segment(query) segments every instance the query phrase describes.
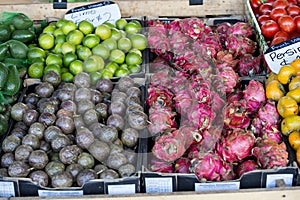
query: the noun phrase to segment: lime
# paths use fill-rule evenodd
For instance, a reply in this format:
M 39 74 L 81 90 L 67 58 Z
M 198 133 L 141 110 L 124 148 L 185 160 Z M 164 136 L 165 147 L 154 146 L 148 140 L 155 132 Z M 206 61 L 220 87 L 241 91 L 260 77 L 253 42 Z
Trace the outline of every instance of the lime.
M 142 27 L 141 23 L 137 20 L 135 19 L 132 20 L 128 23 L 133 23 L 134 24 L 141 29 Z
M 55 44 L 62 43 L 64 43 L 66 41 L 66 37 L 63 33 L 63 35 L 57 35 L 55 38 Z
M 61 27 L 62 30 L 65 35 L 66 35 L 70 32 L 74 30 L 76 30 L 77 27 L 75 23 L 71 21 L 66 21 Z
M 102 78 L 110 79 L 113 78 L 114 74 L 110 71 L 105 69 L 102 71 Z
M 58 19 L 56 23 L 56 27 L 61 28 L 64 24 L 68 22 L 69 21 L 63 18 L 59 18 L 61 19 Z
M 141 28 L 142 27 L 139 27 L 136 23 L 132 22 L 129 22 L 125 27 L 124 29 L 127 34 L 135 34 L 140 32 Z
M 58 35 L 64 35 L 64 34 L 61 28 L 56 28 L 53 33 L 53 34 L 56 38 Z
M 126 19 L 122 18 L 120 20 L 119 18 L 116 22 L 116 28 L 120 30 L 124 30 L 124 29 L 128 22 L 127 23 Z
M 111 29 L 108 25 L 102 24 L 98 26 L 95 31 L 95 34 L 99 36 L 101 40 L 105 40 L 111 37 L 112 33 L 111 34 Z
M 75 53 L 69 52 L 65 54 L 64 53 L 63 60 L 63 66 L 65 67 L 69 67 L 70 63 L 74 61 L 75 60 L 77 60 L 77 55 Z
M 48 33 L 43 33 L 39 36 L 38 41 L 39 45 L 42 49 L 47 50 L 48 50 L 54 47 L 55 41 L 54 43 L 55 39 L 54 36 L 52 34 Z
M 74 61 L 70 63 L 69 67 L 69 71 L 74 75 L 78 74 L 78 73 L 83 71 L 83 62 L 80 60 L 74 60 Z
M 142 58 L 142 52 L 139 50 L 135 48 L 133 48 L 128 52 L 132 52 L 137 54 L 141 56 Z
M 28 69 L 28 76 L 31 78 L 42 78 L 44 69 L 44 64 L 40 62 L 36 62 L 32 64 L 31 64 Z
M 138 49 L 138 50 L 142 50 L 146 49 L 147 45 L 147 39 L 145 35 L 141 34 L 133 34 L 130 38 L 132 43 L 132 47 Z
M 30 64 L 38 62 L 40 62 L 44 63 L 45 62 L 45 58 L 41 57 L 36 57 L 38 58 L 34 58 L 30 61 L 29 62 Z
M 73 30 L 69 32 L 66 37 L 66 41 L 71 43 L 75 45 L 77 45 L 81 43 L 84 37 L 84 35 L 81 31 L 77 30 Z
M 105 69 L 112 72 L 112 73 L 116 73 L 115 72 L 119 67 L 119 65 L 117 63 L 113 62 L 109 62 L 105 67 Z
M 76 51 L 76 46 L 73 44 L 69 42 L 64 42 L 61 47 L 62 49 L 62 54 L 65 54 L 69 52 L 75 53 Z
M 83 46 L 79 47 L 76 51 L 76 55 L 77 53 L 78 59 L 79 59 L 83 61 L 87 59 L 88 57 L 92 55 L 92 52 L 88 47 Z
M 57 64 L 49 64 L 51 65 L 46 65 L 46 67 L 44 69 L 44 73 L 46 73 L 48 71 L 55 71 L 59 74 L 61 74 L 61 67 Z
M 115 77 L 121 77 L 128 76 L 130 73 L 130 71 L 126 69 L 120 68 L 119 70 L 118 68 L 114 74 Z
M 69 72 L 69 69 L 65 67 L 63 67 L 62 69 L 61 67 L 61 72 L 62 74 L 66 72 Z
M 66 73 L 62 73 L 61 78 L 62 81 L 65 82 L 70 82 L 68 83 L 73 82 L 74 77 L 73 74 L 72 74 L 69 72 L 64 72 Z
M 102 24 L 109 26 L 111 28 L 116 28 L 116 26 L 112 23 L 107 21 Z
M 85 36 L 82 42 L 82 45 L 88 47 L 88 48 L 92 48 L 99 44 L 100 42 L 100 38 L 95 34 L 89 34 Z
M 121 37 L 127 37 L 127 35 L 125 31 L 123 30 L 119 30 L 121 34 Z
M 53 47 L 55 48 L 51 49 L 51 52 L 57 54 L 61 54 L 62 52 L 62 48 L 61 48 L 63 43 L 58 43 Z
M 123 50 L 121 51 L 127 52 L 131 49 L 132 45 L 131 40 L 125 37 L 126 38 L 123 38 L 119 39 L 117 45 L 118 43 L 118 49 Z
M 56 26 L 51 25 L 53 26 L 49 25 L 45 27 L 42 32 L 44 33 L 48 33 L 53 34 L 56 29 Z
M 142 69 L 141 66 L 141 65 L 136 64 L 134 65 L 129 65 L 128 68 L 129 72 L 130 70 L 130 73 L 140 73 Z
M 108 59 L 110 54 L 110 50 L 108 48 L 101 44 L 96 45 L 93 49 L 92 47 L 92 54 L 95 55 L 101 56 L 104 60 Z
M 92 23 L 86 20 L 83 20 L 79 22 L 78 26 L 78 30 L 79 30 L 84 34 L 86 35 L 92 33 L 94 31 L 94 27 Z
M 96 55 L 93 55 L 89 57 L 83 62 L 83 71 L 88 73 L 98 71 L 104 68 L 104 61 L 101 57 Z
M 57 28 L 56 27 L 56 21 L 52 21 L 47 25 L 50 26 Z
M 62 66 L 63 60 L 62 62 L 62 57 L 57 54 L 52 54 L 52 53 L 48 55 L 45 62 L 46 65 L 55 64 L 60 65 L 58 66 Z
M 115 49 L 111 51 L 110 55 L 109 60 L 117 63 L 120 64 L 124 63 L 125 59 L 125 53 L 122 51 L 118 49 Z
M 90 75 L 91 84 L 94 85 L 95 85 L 102 76 L 102 72 L 98 71 L 88 74 Z
M 118 67 L 121 68 L 128 69 L 128 65 L 125 63 L 122 64 Z
M 115 40 L 119 40 L 122 36 L 122 35 L 121 31 L 116 28 L 112 28 L 111 30 L 111 34 L 112 32 L 111 38 Z
M 103 45 L 110 50 L 118 49 L 117 48 L 117 41 L 111 38 L 104 40 L 101 44 Z
M 133 65 L 138 64 L 138 65 L 142 64 L 142 57 L 139 55 L 135 53 L 131 52 L 129 52 L 126 56 L 125 61 L 126 59 L 126 64 L 129 65 Z
M 46 53 L 42 48 L 38 47 L 31 47 L 33 48 L 29 48 L 27 54 L 27 58 L 29 62 L 33 63 L 34 60 L 38 58 L 46 58 Z

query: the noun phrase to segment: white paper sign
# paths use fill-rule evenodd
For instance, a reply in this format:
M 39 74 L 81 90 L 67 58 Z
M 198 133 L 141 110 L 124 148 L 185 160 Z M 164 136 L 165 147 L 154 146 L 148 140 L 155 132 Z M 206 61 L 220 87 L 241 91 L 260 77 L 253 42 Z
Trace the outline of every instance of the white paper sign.
M 277 74 L 282 66 L 290 64 L 294 59 L 299 58 L 300 58 L 300 37 L 297 37 L 292 39 L 270 47 L 269 48 L 264 55 L 264 57 L 269 67 L 273 72 Z
M 0 184 L 0 197 L 15 197 L 15 191 L 14 184 L 13 182 L 9 182 L 1 181 Z
M 266 188 L 272 188 L 276 187 L 276 180 L 280 180 L 280 179 L 284 180 L 284 181 L 286 185 L 287 186 L 291 187 L 293 182 L 293 174 L 268 174 L 266 180 Z
M 104 1 L 106 2 L 101 2 L 93 4 L 83 6 L 74 8 L 70 10 L 66 13 L 64 18 L 68 20 L 72 21 L 77 24 L 82 20 L 86 20 L 90 22 L 96 27 L 101 24 L 108 21 L 108 22 L 115 23 L 115 21 L 121 18 L 121 13 L 118 5 L 117 4 L 113 4 L 108 1 Z
M 135 184 L 125 184 L 121 185 L 108 185 L 108 194 L 114 195 L 127 194 L 135 194 L 136 191 Z
M 217 182 L 213 183 L 195 183 L 195 191 L 199 192 L 200 191 L 209 191 L 226 190 L 239 190 L 240 188 L 240 182 Z
M 82 196 L 83 194 L 83 190 L 72 190 L 74 191 L 68 190 L 61 191 L 57 190 L 38 190 L 38 195 L 41 197 L 58 196 Z
M 158 193 L 169 192 L 173 192 L 173 185 L 172 178 L 170 177 L 166 177 L 164 178 L 145 178 L 146 193 Z

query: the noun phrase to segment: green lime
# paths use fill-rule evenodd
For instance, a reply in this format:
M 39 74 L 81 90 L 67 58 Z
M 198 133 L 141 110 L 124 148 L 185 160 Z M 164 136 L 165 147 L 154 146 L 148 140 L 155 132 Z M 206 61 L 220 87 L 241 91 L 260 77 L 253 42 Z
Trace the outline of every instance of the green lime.
M 69 69 L 65 67 L 63 67 L 62 69 L 61 67 L 61 72 L 62 74 L 66 72 L 69 72 Z
M 52 53 L 48 55 L 45 62 L 46 65 L 55 64 L 60 65 L 58 66 L 62 66 L 63 60 L 62 62 L 62 57 L 57 54 L 52 54 Z
M 61 78 L 62 81 L 65 82 L 69 82 L 69 83 L 73 82 L 74 77 L 73 74 L 72 74 L 69 72 L 64 72 L 66 73 L 62 73 Z
M 111 29 L 108 25 L 102 24 L 98 26 L 95 31 L 95 34 L 99 36 L 101 40 L 105 40 L 111 37 L 112 33 L 111 34 Z
M 78 73 L 83 71 L 83 62 L 80 60 L 74 60 L 74 61 L 70 63 L 69 67 L 69 71 L 74 75 L 78 74 Z
M 127 23 L 126 19 L 122 18 L 120 20 L 119 18 L 116 22 L 116 28 L 120 30 L 124 30 L 124 29 L 128 22 Z
M 103 43 L 100 43 L 110 50 L 118 49 L 117 48 L 117 41 L 111 38 L 110 38 L 108 39 L 107 39 L 101 42 Z
M 120 40 L 119 38 L 117 45 L 118 43 L 118 49 L 123 50 L 121 51 L 127 52 L 131 49 L 132 45 L 131 40 L 128 38 L 121 38 Z
M 64 34 L 66 35 L 70 32 L 74 30 L 76 30 L 77 27 L 75 23 L 71 21 L 68 21 L 64 23 L 63 24 L 61 28 Z
M 142 52 L 139 50 L 135 48 L 133 48 L 128 52 L 132 52 L 137 54 L 142 57 Z
M 49 25 L 45 27 L 42 32 L 44 33 L 48 33 L 53 34 L 56 29 L 56 27 L 54 26 Z
M 83 21 L 80 21 L 78 25 L 78 29 L 84 34 L 86 35 L 92 33 L 94 31 L 94 27 L 92 23 L 86 20 L 81 20 Z
M 128 23 L 133 23 L 134 24 L 141 29 L 142 27 L 141 23 L 137 20 L 135 19 L 132 20 Z
M 138 50 L 142 50 L 146 49 L 147 45 L 147 39 L 145 35 L 141 34 L 133 34 L 130 38 L 130 39 L 132 43 L 132 47 L 138 49 Z
M 77 60 L 77 55 L 75 53 L 69 52 L 63 55 L 63 66 L 65 67 L 69 67 L 70 63 L 74 61 L 75 60 Z
M 95 85 L 102 76 L 102 72 L 98 71 L 88 74 L 90 75 L 91 84 L 94 85 Z
M 58 43 L 53 47 L 55 48 L 51 49 L 51 52 L 57 54 L 61 54 L 62 52 L 62 44 L 64 43 Z
M 109 26 L 111 28 L 116 28 L 116 26 L 112 23 L 107 21 L 102 24 Z
M 60 66 L 57 64 L 48 64 L 50 65 L 46 65 L 46 67 L 44 69 L 44 73 L 46 73 L 48 71 L 55 71 L 59 74 L 61 74 L 61 66 Z
M 122 51 L 118 49 L 115 49 L 111 51 L 110 55 L 109 60 L 117 63 L 120 64 L 124 63 L 125 59 L 125 53 Z
M 56 27 L 56 23 L 58 23 L 56 21 L 52 21 L 47 25 L 49 26 Z
M 39 45 L 42 49 L 47 50 L 48 50 L 54 47 L 55 41 L 54 43 L 55 39 L 54 36 L 52 34 L 48 33 L 43 33 L 39 36 L 38 41 Z
M 88 47 L 82 46 L 76 50 L 76 55 L 77 53 L 78 59 L 79 59 L 83 61 L 87 59 L 88 57 L 92 55 L 92 52 Z
M 125 61 L 126 59 L 126 64 L 129 65 L 133 65 L 138 64 L 138 65 L 142 64 L 142 57 L 139 55 L 135 53 L 131 52 L 129 52 L 126 56 Z
M 121 77 L 128 76 L 130 73 L 130 71 L 126 69 L 120 68 L 121 69 L 117 69 L 114 74 L 115 77 Z
M 105 66 L 105 69 L 111 71 L 114 75 L 115 71 L 119 68 L 119 65 L 116 63 L 114 62 L 110 62 L 106 64 L 108 65 Z
M 95 34 L 89 34 L 85 36 L 82 42 L 82 45 L 88 47 L 88 48 L 92 48 L 99 44 L 100 42 L 100 38 Z
M 66 42 L 66 37 L 63 33 L 63 35 L 57 35 L 55 38 L 55 44 L 62 43 Z
M 116 28 L 112 28 L 111 31 L 112 33 L 111 38 L 115 40 L 119 40 L 122 36 L 122 35 L 121 31 Z
M 89 57 L 83 62 L 83 71 L 89 73 L 93 72 L 98 71 L 104 68 L 104 61 L 101 57 L 96 55 L 93 55 Z
M 63 18 L 59 18 L 61 19 L 58 19 L 56 23 L 56 27 L 61 28 L 64 24 L 68 22 L 69 21 Z
M 28 60 L 30 64 L 38 62 L 44 63 L 45 62 L 45 58 L 41 57 L 36 57 L 38 58 L 34 58 L 30 61 Z
M 104 60 L 108 59 L 110 54 L 110 50 L 108 48 L 101 44 L 99 44 L 93 48 L 92 49 L 92 54 L 95 55 L 101 56 Z
M 44 64 L 39 62 L 34 62 L 36 63 L 31 64 L 28 69 L 28 76 L 31 78 L 41 78 L 43 77 L 44 69 Z
M 127 34 L 135 34 L 140 32 L 141 28 L 142 27 L 139 27 L 136 23 L 130 22 L 125 26 L 125 29 L 124 29 Z
M 62 54 L 65 54 L 69 52 L 75 53 L 76 51 L 76 46 L 73 44 L 69 42 L 64 42 L 61 47 L 62 49 Z
M 27 54 L 27 58 L 29 62 L 33 63 L 34 60 L 38 58 L 46 58 L 46 53 L 42 48 L 38 47 L 31 47 L 33 48 L 29 48 Z
M 128 68 L 129 72 L 130 70 L 130 73 L 140 73 L 142 69 L 141 65 L 135 64 L 137 65 L 129 65 Z
M 81 44 L 82 41 L 84 37 L 84 35 L 81 31 L 77 30 L 73 30 L 69 32 L 66 37 L 66 41 L 71 43 L 75 45 L 77 45 Z
M 127 35 L 125 31 L 123 30 L 119 30 L 121 34 L 122 39 L 123 38 L 128 36 Z
M 56 28 L 53 33 L 53 34 L 56 38 L 58 35 L 64 35 L 64 34 L 61 28 Z
M 110 79 L 113 78 L 114 74 L 110 71 L 105 69 L 102 71 L 102 78 Z

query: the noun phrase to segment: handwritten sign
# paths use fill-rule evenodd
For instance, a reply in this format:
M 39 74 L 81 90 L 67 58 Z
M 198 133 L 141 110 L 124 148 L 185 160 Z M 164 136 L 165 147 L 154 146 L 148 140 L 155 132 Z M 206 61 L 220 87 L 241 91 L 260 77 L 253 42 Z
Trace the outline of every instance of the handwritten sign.
M 90 22 L 96 27 L 105 22 L 108 22 L 115 23 L 115 21 L 121 18 L 121 13 L 118 5 L 113 2 L 109 1 L 103 1 L 105 2 L 101 2 L 93 4 L 86 5 L 79 7 L 78 7 L 71 9 L 66 13 L 64 18 L 68 20 L 72 21 L 77 24 L 82 20 L 86 20 Z
M 164 178 L 145 178 L 146 193 L 158 193 L 169 192 L 173 192 L 173 185 L 172 178 L 170 177 L 166 177 Z
M 210 183 L 195 183 L 195 191 L 199 192 L 200 191 L 216 191 L 221 190 L 225 191 L 234 190 L 239 190 L 240 186 L 240 182 L 214 182 Z
M 12 182 L 1 181 L 0 184 L 0 196 L 3 197 L 13 197 L 15 196 L 15 192 L 14 183 Z

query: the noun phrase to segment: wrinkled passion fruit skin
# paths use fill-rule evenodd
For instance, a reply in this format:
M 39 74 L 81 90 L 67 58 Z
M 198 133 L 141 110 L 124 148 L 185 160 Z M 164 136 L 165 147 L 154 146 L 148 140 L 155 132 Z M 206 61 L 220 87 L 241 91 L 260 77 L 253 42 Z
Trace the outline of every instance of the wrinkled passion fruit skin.
M 72 164 L 77 163 L 79 155 L 82 153 L 82 149 L 80 148 L 76 145 L 71 145 L 62 148 L 59 153 L 59 159 L 60 159 L 62 163 L 67 164 Z
M 84 185 L 84 184 L 90 180 L 97 179 L 97 177 L 98 177 L 96 172 L 92 169 L 85 169 L 81 171 L 80 171 L 76 178 L 77 185 L 80 187 Z
M 20 161 L 14 161 L 8 168 L 8 172 L 9 176 L 14 177 L 25 177 L 29 174 L 30 170 L 30 166 L 24 162 Z
M 29 174 L 29 178 L 31 178 L 33 182 L 34 182 L 41 186 L 46 187 L 48 186 L 49 182 L 49 177 L 45 171 L 41 170 L 36 170 L 38 171 L 34 171 Z
M 51 180 L 52 186 L 52 187 L 57 188 L 62 188 L 71 187 L 73 184 L 73 179 L 72 175 L 68 172 L 64 171 L 65 172 L 58 173 L 53 176 Z
M 11 152 L 7 152 L 9 153 L 4 153 L 1 158 L 1 167 L 6 167 L 6 168 L 10 166 L 15 160 L 14 154 Z

